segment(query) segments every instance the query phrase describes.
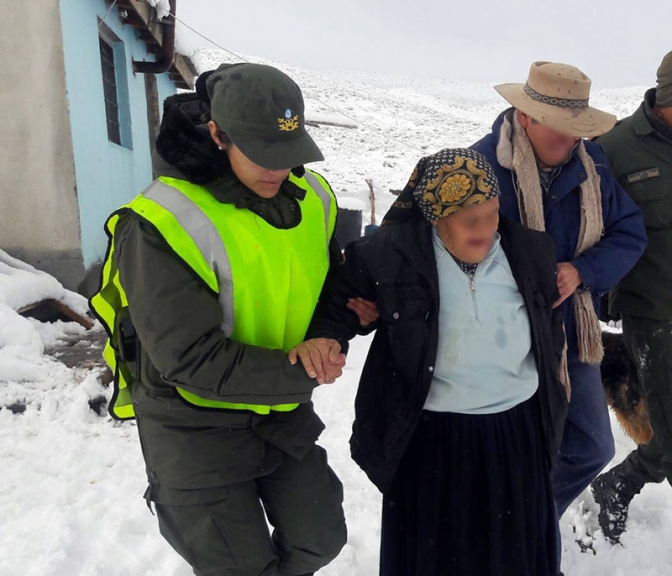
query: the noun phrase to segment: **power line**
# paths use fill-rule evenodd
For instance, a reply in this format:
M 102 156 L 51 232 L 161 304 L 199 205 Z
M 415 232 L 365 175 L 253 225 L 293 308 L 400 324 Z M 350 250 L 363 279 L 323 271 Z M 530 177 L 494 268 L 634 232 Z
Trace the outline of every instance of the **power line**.
M 99 23 L 98 26 L 98 30 L 102 26 L 116 5 L 118 1 L 119 0 L 114 0 L 103 18 Z
M 175 19 L 187 28 L 198 35 L 212 44 L 216 47 L 228 53 L 238 59 L 243 61 L 247 63 L 252 63 L 251 61 L 236 53 L 223 47 L 213 40 L 201 33 L 185 22 L 172 13 L 170 13 Z
M 329 104 L 317 98 L 310 98 L 314 101 L 322 105 L 332 111 L 381 136 L 386 139 L 397 143 L 408 148 L 419 152 L 425 155 L 426 151 L 394 137 L 388 135 L 381 130 L 366 123 L 348 114 L 341 111 Z M 222 46 L 218 43 L 203 34 L 179 18 L 174 13 L 170 13 L 171 16 L 187 28 L 219 49 L 246 63 L 252 63 L 250 60 Z

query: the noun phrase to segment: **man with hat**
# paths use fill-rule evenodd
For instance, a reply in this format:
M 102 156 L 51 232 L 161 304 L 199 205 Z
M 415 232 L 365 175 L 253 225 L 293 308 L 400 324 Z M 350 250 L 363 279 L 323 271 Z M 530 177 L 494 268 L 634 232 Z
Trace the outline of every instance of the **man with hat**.
M 615 180 L 599 145 L 583 139 L 607 133 L 614 125 L 616 118 L 589 105 L 590 79 L 575 67 L 558 63 L 534 62 L 526 84 L 502 84 L 495 89 L 513 106 L 497 117 L 491 134 L 472 146 L 486 156 L 495 169 L 502 190 L 501 209 L 503 214 L 536 230 L 545 231 L 555 240 L 558 261 L 557 283 L 561 296 L 554 307 L 562 306 L 567 342 L 566 358 L 571 391 L 569 412 L 553 477 L 554 490 L 559 517 L 583 491 L 614 456 L 614 442 L 599 367 L 603 354 L 599 320 L 599 298 L 617 284 L 637 262 L 647 244 L 641 212 Z
M 331 263 L 342 258 L 334 237 L 337 202 L 326 180 L 302 165 L 324 159 L 305 129 L 304 103 L 299 87 L 278 69 L 254 64 L 225 65 L 199 78 L 196 93 L 168 97 L 154 156 L 155 180 L 140 196 L 114 213 L 105 225 L 110 241 L 100 289 L 91 304 L 111 338 L 104 354 L 115 374 L 115 392 L 108 411 L 117 419 L 136 418 L 148 477 L 147 502 L 154 505 L 162 535 L 200 576 L 311 575 L 336 557 L 346 542 L 342 484 L 328 465 L 326 452 L 315 443 L 324 426 L 312 408 L 311 396 L 316 385 L 334 382 L 345 362 L 339 348 L 332 348 L 328 368 L 290 363 L 287 352 L 303 340 Z
M 615 177 L 643 211 L 649 242 L 642 258 L 610 294 L 610 314 L 622 316 L 624 337 L 628 352 L 637 368 L 637 376 L 645 392 L 645 399 L 654 436 L 647 444 L 641 445 L 621 463 L 596 479 L 592 486 L 595 498 L 600 507 L 598 519 L 604 535 L 616 544 L 625 530 L 629 504 L 647 483 L 672 482 L 672 292 L 672 269 L 670 262 L 672 255 L 672 51 L 664 57 L 657 73 L 658 86 L 647 91 L 640 107 L 633 115 L 618 123 L 612 131 L 598 139 L 606 154 Z

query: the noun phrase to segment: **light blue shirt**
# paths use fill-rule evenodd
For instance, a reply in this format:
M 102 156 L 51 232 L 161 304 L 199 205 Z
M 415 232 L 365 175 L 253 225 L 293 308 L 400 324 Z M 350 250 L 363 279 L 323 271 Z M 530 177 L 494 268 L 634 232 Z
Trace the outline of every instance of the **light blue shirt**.
M 424 408 L 430 411 L 472 414 L 491 414 L 505 411 L 531 398 L 538 388 L 539 378 L 532 347 L 531 330 L 527 309 L 518 288 L 498 235 L 487 257 L 480 263 L 472 280 L 465 274 L 434 232 L 434 247 L 438 271 L 440 296 L 438 353 L 432 383 Z

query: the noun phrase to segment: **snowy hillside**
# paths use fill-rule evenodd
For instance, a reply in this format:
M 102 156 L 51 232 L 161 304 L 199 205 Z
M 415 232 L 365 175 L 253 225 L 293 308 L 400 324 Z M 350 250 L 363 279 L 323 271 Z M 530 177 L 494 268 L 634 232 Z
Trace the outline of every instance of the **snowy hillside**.
M 49 327 L 32 320 L 16 321 L 16 330 L 25 334 L 26 343 L 0 356 L 0 390 L 27 401 L 26 411 L 20 414 L 0 408 L 0 576 L 190 576 L 191 570 L 160 536 L 156 521 L 141 498 L 147 484 L 135 423 L 117 423 L 88 409 L 90 397 L 100 392 L 95 375 L 84 376 L 41 354 L 40 349 L 78 333 L 79 328 L 64 323 Z M 311 127 L 311 132 L 323 150 L 327 161 L 314 167 L 330 180 L 339 197 L 369 201 L 365 180 L 373 177 L 378 189 L 377 215 L 381 216 L 394 198 L 387 190 L 402 188 L 419 157 L 445 147 L 468 145 L 486 134 L 495 116 L 507 106 L 489 85 L 310 70 L 280 66 L 302 86 L 311 116 L 339 116 L 323 102 L 375 128 Z M 344 483 L 350 540 L 340 557 L 319 576 L 375 576 L 378 565 L 380 496 L 349 457 L 348 441 L 353 415 L 353 399 L 370 338 L 355 341 L 343 379 L 316 392 L 316 408 L 328 426 L 320 441 L 329 451 L 331 463 Z M 575 508 L 563 518 L 564 568 L 568 576 L 666 576 L 672 573 L 672 492 L 667 484 L 647 487 L 632 505 L 630 529 L 619 548 L 598 541 L 596 555 L 581 554 L 568 525 Z M 639 106 L 644 87 L 595 93 L 593 103 L 624 117 Z M 206 70 L 232 58 L 224 53 L 204 49 L 193 57 L 200 70 Z M 617 461 L 635 446 L 613 424 L 617 437 Z M 2 364 L 5 357 L 26 364 L 22 373 Z M 11 345 L 0 325 L 0 352 Z
M 372 178 L 377 189 L 377 215 L 381 215 L 393 200 L 388 190 L 403 188 L 419 158 L 444 148 L 468 146 L 488 133 L 494 120 L 508 105 L 494 90 L 491 85 L 440 80 L 430 81 L 390 75 L 308 70 L 250 57 L 253 62 L 274 65 L 290 75 L 301 87 L 306 101 L 307 117 L 321 117 L 338 118 L 337 110 L 376 130 L 361 126 L 357 129 L 332 127 L 310 128 L 311 133 L 324 153 L 325 161 L 312 166 L 327 178 L 337 194 L 343 196 L 359 196 L 368 203 L 368 190 L 365 180 Z M 591 103 L 621 117 L 629 115 L 640 105 L 646 87 L 594 92 Z M 217 50 L 199 50 L 191 57 L 200 72 L 216 68 L 219 64 L 235 62 L 230 54 Z M 343 122 L 352 123 L 349 118 L 341 117 Z

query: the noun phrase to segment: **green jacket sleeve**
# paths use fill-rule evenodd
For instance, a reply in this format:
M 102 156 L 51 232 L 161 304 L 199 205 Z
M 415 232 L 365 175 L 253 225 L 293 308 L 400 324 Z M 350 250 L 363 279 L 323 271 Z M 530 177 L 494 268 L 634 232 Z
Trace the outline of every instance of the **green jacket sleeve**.
M 300 364 L 292 367 L 285 352 L 246 345 L 226 337 L 221 328 L 223 312 L 216 296 L 172 250 L 151 224 L 131 213 L 119 220 L 115 237 L 115 254 L 121 282 L 127 295 L 130 315 L 143 348 L 165 384 L 180 387 L 203 398 L 233 403 L 271 405 L 309 402 L 316 381 L 310 378 Z
M 356 314 L 347 309 L 348 299 L 358 297 L 375 302 L 376 296 L 374 283 L 368 271 L 368 267 L 359 252 L 359 242 L 353 242 L 348 245 L 345 252 L 345 259 L 331 266 L 310 326 L 308 330 L 307 339 L 314 338 L 331 338 L 337 340 L 341 345 L 342 351 L 347 353 L 349 341 L 358 335 L 371 332 L 377 328 L 377 321 L 369 327 L 363 329 Z

